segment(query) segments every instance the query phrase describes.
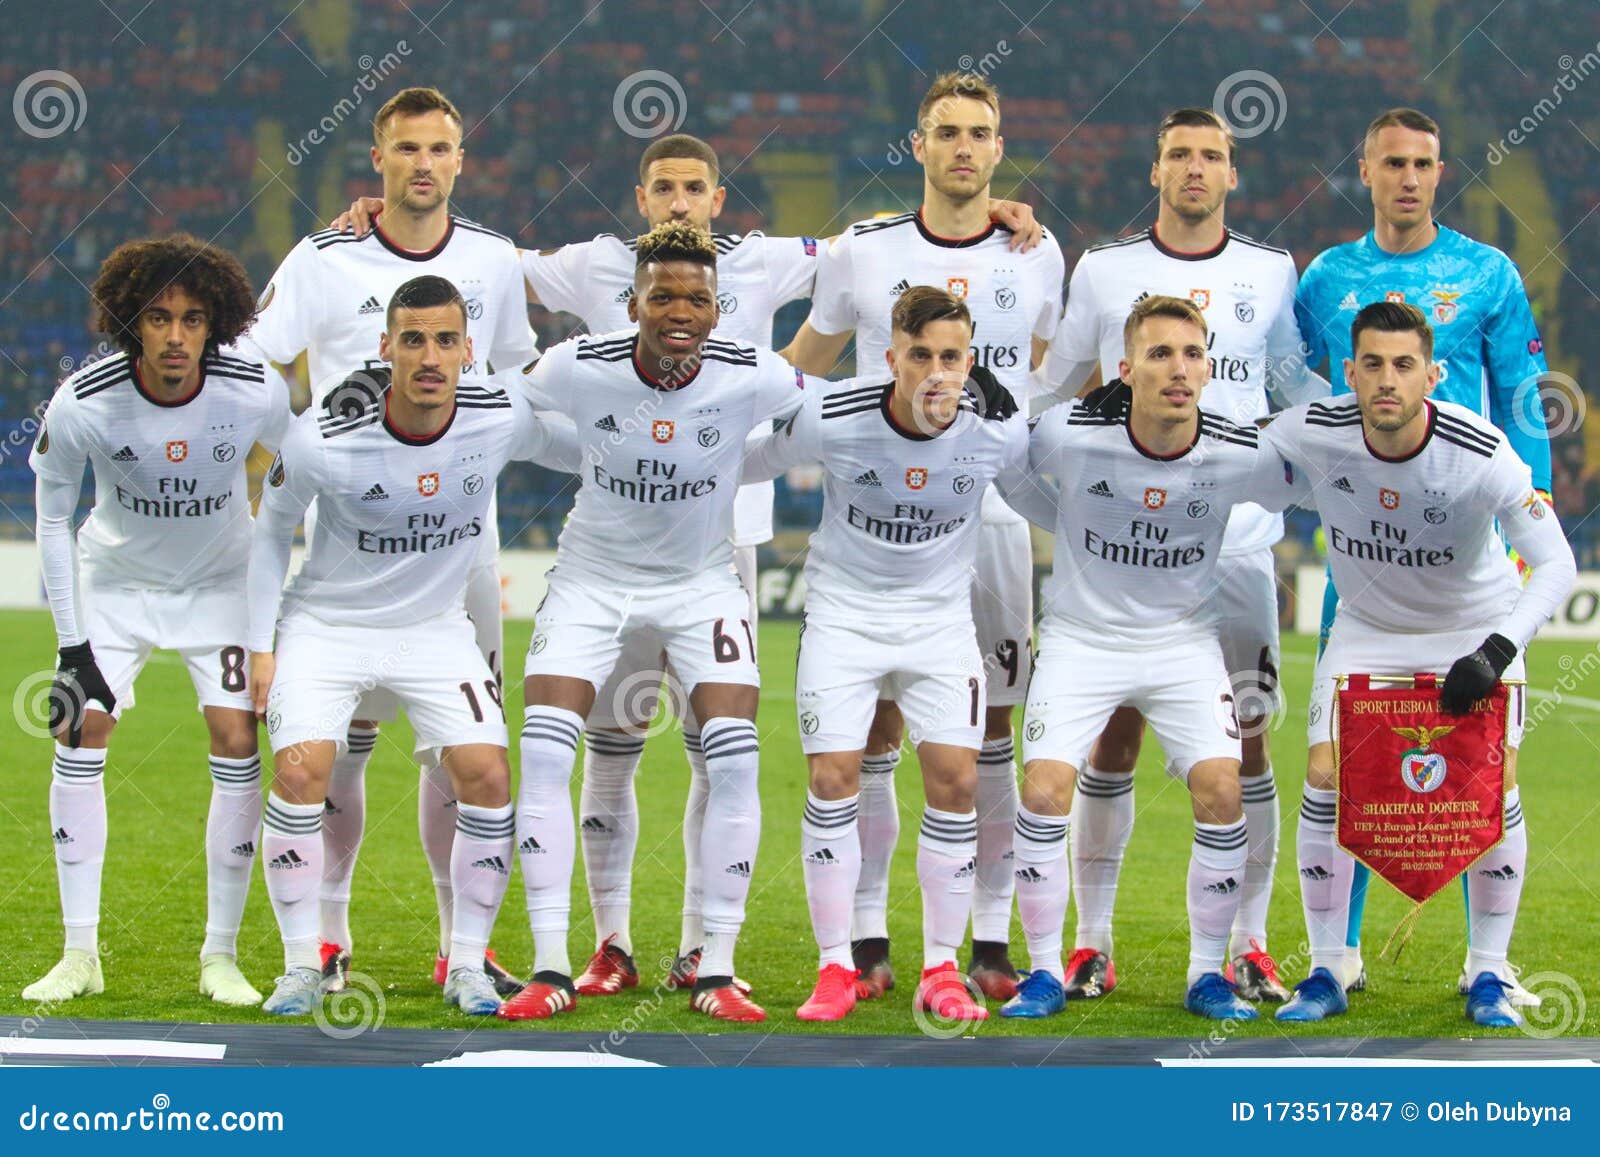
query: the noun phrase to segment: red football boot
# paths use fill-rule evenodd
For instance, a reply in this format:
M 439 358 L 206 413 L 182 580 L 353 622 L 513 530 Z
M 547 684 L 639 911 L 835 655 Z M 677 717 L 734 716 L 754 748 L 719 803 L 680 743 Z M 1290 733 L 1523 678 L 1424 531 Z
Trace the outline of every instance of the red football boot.
M 712 984 L 698 981 L 691 1000 L 691 1009 L 717 1019 L 740 1023 L 763 1022 L 766 1018 L 765 1010 L 755 1003 L 735 983 L 725 979 L 722 983 Z
M 685 955 L 677 956 L 663 984 L 669 989 L 692 990 L 696 983 L 699 964 L 702 956 L 702 949 L 697 948 Z M 747 980 L 734 976 L 733 985 L 746 995 L 753 993 L 753 987 Z
M 341 945 L 323 941 L 319 945 L 319 952 L 323 982 L 323 991 L 330 994 L 341 992 L 345 989 L 351 961 L 351 953 Z
M 953 961 L 947 961 L 923 971 L 916 998 L 919 1007 L 943 1020 L 978 1021 L 988 1019 L 988 1010 L 976 1002 Z
M 810 997 L 796 1012 L 797 1018 L 804 1021 L 840 1021 L 853 1010 L 857 1001 L 855 983 L 858 973 L 839 964 L 830 964 L 819 971 L 819 978 Z
M 570 978 L 560 973 L 547 971 L 536 973 L 520 992 L 502 1005 L 496 1014 L 500 1018 L 510 1020 L 546 1019 L 575 1008 L 577 1002 L 575 989 Z
M 624 989 L 637 987 L 639 980 L 638 971 L 631 956 L 612 942 L 616 939 L 615 934 L 607 938 L 591 958 L 576 982 L 576 992 L 582 995 L 597 996 L 613 995 Z

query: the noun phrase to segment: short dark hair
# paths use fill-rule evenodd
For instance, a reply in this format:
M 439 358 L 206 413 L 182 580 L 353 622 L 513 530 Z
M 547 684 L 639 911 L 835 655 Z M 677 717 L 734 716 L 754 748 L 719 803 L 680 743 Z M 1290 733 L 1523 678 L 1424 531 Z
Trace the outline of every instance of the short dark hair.
M 662 137 L 652 142 L 642 153 L 639 165 L 639 181 L 641 186 L 646 183 L 650 165 L 656 161 L 667 159 L 688 159 L 702 161 L 707 165 L 713 185 L 719 182 L 720 168 L 717 153 L 707 142 L 688 134 L 677 133 Z
M 414 86 L 403 89 L 393 96 L 380 107 L 373 119 L 374 142 L 382 146 L 386 122 L 395 115 L 413 116 L 439 110 L 455 122 L 458 130 L 464 125 L 457 107 L 435 87 Z
M 423 275 L 411 279 L 399 286 L 390 299 L 387 307 L 385 322 L 386 328 L 392 328 L 396 312 L 401 309 L 424 309 L 454 304 L 460 309 L 464 329 L 467 321 L 467 313 L 465 301 L 456 286 L 447 279 L 436 275 Z
M 683 261 L 697 263 L 715 270 L 717 253 L 711 234 L 685 221 L 666 221 L 636 239 L 636 270 L 652 263 Z
M 1397 107 L 1385 111 L 1375 118 L 1367 128 L 1364 139 L 1367 144 L 1383 129 L 1389 127 L 1399 127 L 1440 137 L 1440 127 L 1434 119 L 1416 109 L 1407 107 Z
M 912 336 L 920 336 L 927 325 L 939 320 L 957 320 L 965 323 L 971 331 L 974 323 L 966 303 L 945 290 L 932 286 L 915 286 L 903 292 L 899 297 L 891 313 L 892 332 L 904 332 Z
M 1198 326 L 1202 333 L 1208 333 L 1208 327 L 1202 312 L 1191 300 L 1165 295 L 1149 295 L 1137 301 L 1125 321 L 1123 333 L 1125 351 L 1130 347 L 1136 332 L 1145 321 L 1153 317 L 1162 317 L 1190 322 Z
M 1233 132 L 1224 119 L 1214 109 L 1197 107 L 1186 107 L 1171 111 L 1163 119 L 1158 128 L 1156 136 L 1156 154 L 1158 161 L 1164 146 L 1165 135 L 1172 129 L 1180 127 L 1214 128 L 1221 131 L 1227 143 L 1229 162 L 1233 164 L 1237 153 L 1237 143 Z
M 1414 332 L 1419 335 L 1426 360 L 1432 360 L 1434 341 L 1433 331 L 1421 309 L 1411 303 L 1382 301 L 1369 304 L 1358 312 L 1351 326 L 1351 348 L 1353 357 L 1358 350 L 1360 335 L 1367 330 L 1382 332 Z
M 247 273 L 233 253 L 184 232 L 168 236 L 123 243 L 104 260 L 90 292 L 96 307 L 96 329 L 133 357 L 142 355 L 139 316 L 172 288 L 181 288 L 205 305 L 210 332 L 205 347 L 207 354 L 233 342 L 249 328 L 256 312 L 254 296 Z

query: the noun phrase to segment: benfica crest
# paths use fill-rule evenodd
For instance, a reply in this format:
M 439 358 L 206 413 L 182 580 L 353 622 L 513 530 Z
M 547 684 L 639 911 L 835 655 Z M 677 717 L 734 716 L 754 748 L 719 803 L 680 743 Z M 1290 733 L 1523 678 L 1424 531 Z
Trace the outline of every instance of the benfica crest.
M 1430 750 L 1431 743 L 1456 729 L 1453 724 L 1436 726 L 1398 727 L 1392 728 L 1393 732 L 1419 745 L 1402 753 L 1400 760 L 1400 772 L 1402 780 L 1412 791 L 1425 794 L 1433 792 L 1444 784 L 1448 766 L 1446 758 L 1442 753 Z

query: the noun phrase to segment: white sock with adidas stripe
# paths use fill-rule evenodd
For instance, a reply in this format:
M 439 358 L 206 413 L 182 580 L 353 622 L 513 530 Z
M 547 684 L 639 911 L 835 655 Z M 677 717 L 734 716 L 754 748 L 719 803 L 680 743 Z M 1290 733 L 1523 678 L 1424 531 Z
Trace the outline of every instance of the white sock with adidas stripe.
M 632 953 L 630 922 L 633 861 L 638 841 L 639 814 L 634 782 L 644 747 L 644 736 L 593 728 L 585 733 L 585 752 L 580 803 L 580 833 L 588 894 L 595 924 L 595 939 L 597 946 L 611 936 L 622 951 Z
M 977 810 L 956 814 L 925 806 L 919 834 L 916 863 L 922 897 L 924 968 L 955 961 L 968 924 L 976 869 Z
M 1017 906 L 1029 951 L 1031 968 L 1048 972 L 1059 981 L 1065 980 L 1063 957 L 1064 922 L 1072 890 L 1072 861 L 1069 855 L 1070 815 L 1042 815 L 1019 806 L 1015 826 L 1014 839 Z
M 264 813 L 261 850 L 267 889 L 284 945 L 285 971 L 301 966 L 320 970 L 319 943 L 321 916 L 318 900 L 325 858 L 322 831 L 324 803 L 290 804 L 271 792 Z
M 802 868 L 812 925 L 819 949 L 819 969 L 835 963 L 853 969 L 850 938 L 854 894 L 861 867 L 861 853 L 858 830 L 859 795 L 824 801 L 808 791 L 802 826 Z
M 210 772 L 213 783 L 206 827 L 207 877 L 207 916 L 202 958 L 212 955 L 236 956 L 236 942 L 247 897 L 262 818 L 259 754 L 237 759 L 210 755 Z
M 515 818 L 511 803 L 498 807 L 479 807 L 460 802 L 457 807 L 457 826 L 451 855 L 450 878 L 455 901 L 449 954 L 450 968 L 481 967 L 493 927 L 506 891 L 513 854 Z
M 576 713 L 555 707 L 534 705 L 527 707 L 520 741 L 521 779 L 516 808 L 516 842 L 523 873 L 526 904 L 535 945 L 535 972 L 555 972 L 570 977 L 572 973 L 567 944 L 570 916 L 570 890 L 576 850 L 576 834 L 569 786 L 583 720 Z
M 725 717 L 704 720 L 700 733 L 709 789 L 701 845 L 703 919 L 707 945 L 697 974 L 701 978 L 733 976 L 733 945 L 745 917 L 745 906 L 759 843 L 761 812 L 758 791 L 759 757 L 758 734 L 753 720 Z
M 1229 936 L 1239 904 L 1247 855 L 1246 821 L 1242 818 L 1230 824 L 1215 825 L 1195 821 L 1187 883 L 1188 911 L 1191 942 L 1187 981 L 1190 985 L 1203 974 L 1222 971 Z
M 107 821 L 104 788 L 104 773 L 107 749 L 71 748 L 56 744 L 49 795 L 49 808 L 65 934 L 65 947 L 98 955 L 97 929 L 99 920 L 102 874 L 107 838 Z

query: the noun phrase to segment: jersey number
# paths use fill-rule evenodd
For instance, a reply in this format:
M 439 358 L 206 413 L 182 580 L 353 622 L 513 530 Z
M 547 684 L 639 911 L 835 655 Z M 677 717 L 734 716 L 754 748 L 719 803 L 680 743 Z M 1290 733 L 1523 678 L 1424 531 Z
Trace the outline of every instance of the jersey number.
M 1007 687 L 1015 687 L 1019 671 L 1019 649 L 1016 640 L 1007 638 L 999 641 L 995 648 L 996 658 L 1005 670 L 1007 674 Z
M 466 698 L 475 722 L 484 722 L 484 714 L 473 683 L 466 681 L 458 685 Z M 501 693 L 494 679 L 484 681 L 483 685 L 490 699 L 497 709 L 502 707 Z
M 1223 723 L 1226 734 L 1229 738 L 1237 740 L 1241 738 L 1241 734 L 1238 724 L 1234 696 L 1230 693 L 1224 693 L 1219 697 L 1225 711 Z
M 246 690 L 245 649 L 239 646 L 227 646 L 221 650 L 220 655 L 222 664 L 221 687 L 224 691 L 239 692 Z
M 980 684 L 978 678 L 969 678 L 968 682 L 970 694 L 970 726 L 977 726 L 979 721 Z M 1013 654 L 1015 648 L 1013 643 Z
M 723 628 L 725 620 L 719 618 L 713 624 L 713 651 L 715 660 L 719 663 L 730 663 L 739 661 L 741 656 L 737 640 L 732 636 L 724 633 Z M 749 654 L 752 662 L 756 661 L 756 650 L 750 626 L 747 620 L 740 618 L 739 623 L 743 629 L 749 648 Z

